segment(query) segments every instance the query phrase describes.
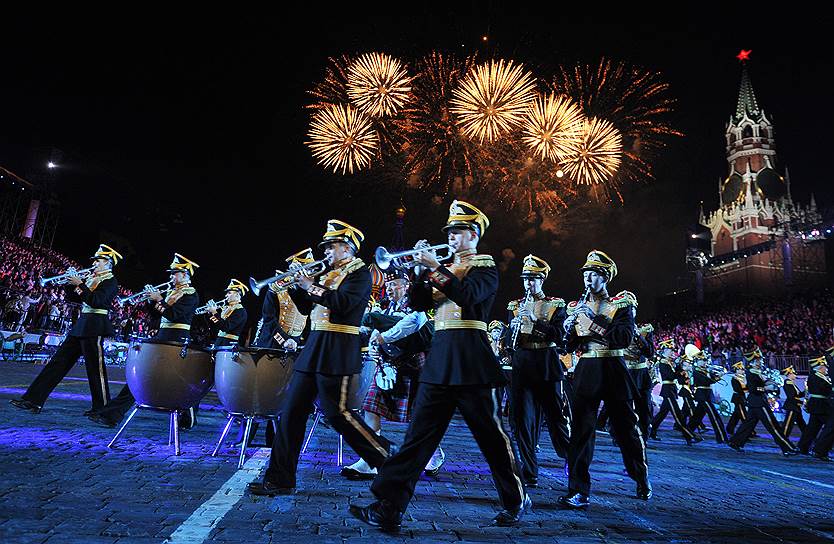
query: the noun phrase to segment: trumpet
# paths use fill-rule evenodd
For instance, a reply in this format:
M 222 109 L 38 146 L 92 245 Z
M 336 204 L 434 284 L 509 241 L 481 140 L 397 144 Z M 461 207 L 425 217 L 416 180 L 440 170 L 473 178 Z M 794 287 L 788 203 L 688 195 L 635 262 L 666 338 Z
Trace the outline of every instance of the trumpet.
M 65 273 L 51 277 L 45 278 L 41 278 L 39 281 L 40 286 L 44 287 L 48 284 L 62 285 L 67 283 L 70 276 L 77 276 L 84 280 L 91 276 L 95 269 L 92 267 L 85 269 L 77 270 L 71 266 Z
M 139 292 L 129 296 L 116 298 L 116 301 L 119 306 L 123 306 L 126 304 L 138 304 L 144 302 L 149 299 L 150 292 L 154 291 L 158 291 L 165 293 L 173 289 L 173 283 L 170 281 L 164 283 L 150 288 L 146 286 L 146 288 Z
M 266 286 L 275 282 L 280 282 L 297 274 L 302 273 L 307 276 L 313 277 L 321 274 L 327 269 L 327 259 L 322 259 L 285 272 L 280 272 L 274 276 L 257 282 L 255 279 L 250 277 L 249 282 L 250 289 L 255 296 L 258 296 L 261 290 Z M 287 287 L 292 286 L 294 282 L 286 284 Z
M 227 307 L 227 302 L 225 299 L 217 303 L 213 300 L 209 300 L 205 305 L 198 307 L 195 311 L 195 315 L 200 315 L 204 314 L 209 313 L 209 306 L 214 304 L 218 310 L 222 311 Z
M 440 250 L 447 250 L 447 255 L 441 257 L 437 256 L 438 260 L 446 260 L 451 258 L 453 254 L 452 247 L 448 244 L 440 244 L 432 246 L 417 248 L 391 253 L 384 246 L 379 246 L 375 252 L 375 260 L 380 269 L 386 270 L 392 265 L 398 269 L 409 269 L 420 265 L 414 258 L 417 254 L 428 251 L 436 252 Z

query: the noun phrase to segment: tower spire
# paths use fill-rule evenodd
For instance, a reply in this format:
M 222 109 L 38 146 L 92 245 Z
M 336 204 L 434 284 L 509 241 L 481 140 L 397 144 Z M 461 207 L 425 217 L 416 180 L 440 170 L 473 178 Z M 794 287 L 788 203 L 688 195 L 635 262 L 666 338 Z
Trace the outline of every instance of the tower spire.
M 736 123 L 745 116 L 753 120 L 758 120 L 761 114 L 752 86 L 746 64 L 742 66 L 742 74 L 735 116 Z

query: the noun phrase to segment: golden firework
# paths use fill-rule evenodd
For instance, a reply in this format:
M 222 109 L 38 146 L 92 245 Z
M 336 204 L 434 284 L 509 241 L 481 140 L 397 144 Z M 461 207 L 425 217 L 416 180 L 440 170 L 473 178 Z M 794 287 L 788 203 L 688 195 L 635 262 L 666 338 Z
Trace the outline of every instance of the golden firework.
M 368 53 L 359 57 L 351 63 L 348 69 L 347 92 L 351 102 L 360 110 L 373 117 L 393 116 L 409 101 L 411 89 L 412 78 L 408 76 L 405 66 L 397 59 L 383 53 Z
M 450 110 L 457 118 L 457 124 L 468 138 L 491 142 L 502 135 L 522 125 L 528 108 L 535 97 L 535 79 L 529 71 L 525 70 L 522 64 L 514 64 L 513 61 L 493 60 L 475 67 L 453 91 Z
M 379 148 L 379 139 L 369 117 L 351 105 L 337 104 L 330 104 L 315 112 L 312 118 L 308 135 L 309 141 L 304 143 L 310 147 L 313 155 L 324 168 L 333 168 L 334 174 L 340 169 L 342 174 L 353 172 L 370 166 L 372 159 Z
M 562 164 L 565 173 L 575 182 L 579 184 L 590 185 L 603 184 L 610 180 L 616 173 L 621 163 L 622 147 L 622 138 L 619 131 L 610 122 L 597 118 L 588 118 L 584 124 L 582 141 L 575 154 L 566 158 Z
M 576 153 L 582 142 L 584 117 L 579 107 L 570 98 L 552 93 L 546 96 L 540 96 L 532 102 L 528 110 L 523 129 L 522 139 L 528 147 L 543 159 L 559 162 Z

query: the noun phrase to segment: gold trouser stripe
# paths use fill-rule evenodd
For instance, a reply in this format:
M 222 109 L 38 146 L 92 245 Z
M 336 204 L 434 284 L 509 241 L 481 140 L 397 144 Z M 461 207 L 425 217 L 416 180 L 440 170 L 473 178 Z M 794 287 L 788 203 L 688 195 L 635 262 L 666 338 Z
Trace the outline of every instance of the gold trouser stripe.
M 98 336 L 96 341 L 98 365 L 99 365 L 99 374 L 101 389 L 101 394 L 104 406 L 110 401 L 108 393 L 105 377 L 105 373 L 103 355 L 103 349 L 102 345 L 103 337 Z
M 727 441 L 726 429 L 724 427 L 719 415 L 718 415 L 712 402 L 706 401 L 707 407 L 708 412 L 710 415 L 711 422 L 714 428 L 722 439 L 722 441 Z
M 598 350 L 592 350 L 585 352 L 581 354 L 580 358 L 592 358 L 615 357 L 620 357 L 627 353 L 625 349 L 602 349 Z
M 386 459 L 389 455 L 387 451 L 376 439 L 376 435 L 372 436 L 362 424 L 356 420 L 351 410 L 347 409 L 346 404 L 350 380 L 352 376 L 348 375 L 342 377 L 339 405 L 340 412 L 345 418 L 377 451 L 381 453 Z
M 787 439 L 783 435 L 778 426 L 778 422 L 775 418 L 775 416 L 768 406 L 767 408 L 763 407 L 762 409 L 765 411 L 773 429 L 772 433 L 777 442 L 781 441 L 784 444 L 788 446 L 792 449 L 793 447 Z
M 711 389 L 711 387 L 709 386 L 696 386 L 695 389 Z
M 737 405 L 739 406 L 742 420 L 746 420 L 747 418 L 744 405 L 742 404 Z
M 793 415 L 793 411 L 789 411 L 788 414 L 787 418 L 785 420 L 784 428 L 783 433 L 786 437 L 788 436 L 788 432 L 790 427 L 790 423 Z
M 103 309 L 95 308 L 87 304 L 88 303 L 83 303 L 81 312 L 85 314 L 94 314 L 107 315 L 109 310 Z
M 218 337 L 223 338 L 224 338 L 236 341 L 239 340 L 239 336 L 237 335 L 230 334 L 223 331 L 219 331 L 218 333 Z
M 504 431 L 499 414 L 499 403 L 497 397 L 497 389 L 492 387 L 491 394 L 493 405 L 493 409 L 492 418 L 496 425 L 498 431 L 505 443 L 511 466 L 510 467 L 512 474 L 516 481 L 521 502 L 520 504 L 523 505 L 525 498 L 525 494 L 522 482 L 518 473 L 518 466 L 517 461 L 514 457 L 510 440 Z M 514 505 L 502 505 L 506 508 L 512 508 Z
M 473 329 L 487 332 L 487 325 L 485 322 L 477 320 L 460 320 L 453 319 L 449 320 L 435 321 L 435 331 L 462 329 Z
M 670 411 L 672 412 L 674 421 L 679 427 L 684 436 L 689 436 L 690 438 L 694 438 L 694 434 L 682 423 L 679 417 L 679 411 L 680 409 L 677 404 L 673 399 L 667 397 L 666 399 L 669 403 L 670 407 Z
M 159 328 L 169 329 L 173 329 L 190 330 L 191 326 L 190 324 L 168 322 L 166 323 L 161 323 Z
M 675 383 L 675 381 L 662 381 L 661 384 L 666 385 L 674 385 Z
M 825 399 L 828 398 L 828 397 L 824 395 L 814 394 L 810 394 L 810 397 L 813 398 Z
M 355 326 L 336 324 L 325 322 L 313 322 L 311 326 L 311 330 L 318 331 L 334 332 L 355 335 L 359 335 L 359 327 Z

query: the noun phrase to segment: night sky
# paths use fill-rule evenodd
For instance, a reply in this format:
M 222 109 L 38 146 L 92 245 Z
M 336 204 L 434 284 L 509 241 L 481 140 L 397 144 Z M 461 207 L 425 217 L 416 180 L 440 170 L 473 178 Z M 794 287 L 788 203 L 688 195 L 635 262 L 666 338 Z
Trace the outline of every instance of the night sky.
M 748 67 L 758 101 L 774 122 L 780 170 L 789 165 L 794 198 L 806 203 L 812 191 L 824 209 L 834 200 L 828 158 L 832 142 L 830 69 L 832 65 L 831 19 L 809 14 L 806 18 L 779 13 L 693 14 L 655 22 L 625 14 L 559 15 L 474 1 L 453 9 L 413 6 L 399 15 L 359 17 L 357 4 L 347 15 L 310 4 L 308 13 L 187 15 L 140 14 L 56 15 L 6 22 L 2 35 L 0 165 L 36 181 L 55 147 L 61 151 L 60 168 L 51 173 L 63 210 L 54 247 L 83 262 L 99 242 L 111 243 L 130 256 L 116 273 L 129 288 L 166 280 L 165 269 L 175 250 L 202 264 L 194 280 L 204 298 L 220 295 L 229 278 L 266 277 L 291 253 L 320 241 L 326 219 L 339 217 L 364 230 L 367 237 L 361 253 L 368 262 L 376 245 L 389 245 L 393 234 L 393 211 L 401 198 L 408 209 L 405 228 L 406 244 L 424 237 L 435 243 L 444 241 L 440 232 L 452 194 L 439 205 L 430 203 L 434 193 L 409 191 L 376 175 L 333 176 L 316 165 L 304 143 L 309 116 L 302 106 L 311 102 L 306 92 L 323 74 L 327 57 L 378 50 L 411 59 L 433 50 L 512 58 L 547 76 L 556 64 L 609 58 L 629 61 L 663 73 L 679 103 L 672 124 L 687 135 L 674 141 L 655 163 L 656 181 L 627 187 L 624 205 L 589 204 L 570 213 L 586 217 L 558 235 L 541 233 L 522 243 L 520 235 L 527 227 L 511 214 L 496 212 L 480 249 L 500 258 L 507 247 L 516 255 L 503 275 L 495 313 L 520 292 L 521 257 L 532 251 L 548 260 L 554 269 L 545 291 L 571 300 L 581 294 L 579 269 L 588 250 L 595 247 L 608 252 L 619 263 L 620 275 L 610 288 L 636 291 L 645 318 L 654 312 L 654 297 L 683 286 L 686 231 L 697 219 L 700 199 L 708 210 L 718 205 L 717 179 L 726 174 L 724 127 L 735 107 L 741 70 L 735 56 L 742 47 L 753 51 Z

